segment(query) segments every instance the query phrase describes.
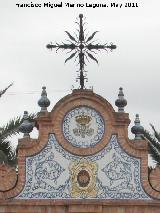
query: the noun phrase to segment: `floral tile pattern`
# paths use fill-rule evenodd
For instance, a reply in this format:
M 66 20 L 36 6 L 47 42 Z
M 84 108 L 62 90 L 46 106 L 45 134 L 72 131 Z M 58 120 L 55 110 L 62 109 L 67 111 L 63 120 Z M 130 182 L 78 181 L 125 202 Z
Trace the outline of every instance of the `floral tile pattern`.
M 120 146 L 117 139 L 117 135 L 112 135 L 110 141 L 106 147 L 98 153 L 94 155 L 86 157 L 77 156 L 70 153 L 63 149 L 59 144 L 54 134 L 50 134 L 47 146 L 38 154 L 34 156 L 26 158 L 26 181 L 23 191 L 14 199 L 73 199 L 71 191 L 72 189 L 70 166 L 73 162 L 81 162 L 82 160 L 90 162 L 96 163 L 97 167 L 96 176 L 96 188 L 98 189 L 94 197 L 89 196 L 84 199 L 132 199 L 136 200 L 140 199 L 142 200 L 147 199 L 147 200 L 151 199 L 145 192 L 141 184 L 140 171 L 140 159 L 129 156 Z M 80 195 L 77 199 L 82 199 Z

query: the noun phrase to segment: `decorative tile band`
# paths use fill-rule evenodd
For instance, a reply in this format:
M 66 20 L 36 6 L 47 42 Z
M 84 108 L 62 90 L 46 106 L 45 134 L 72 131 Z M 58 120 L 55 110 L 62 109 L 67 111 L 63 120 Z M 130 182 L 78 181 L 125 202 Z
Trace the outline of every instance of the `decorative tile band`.
M 34 156 L 26 158 L 26 181 L 23 191 L 14 199 L 87 199 L 112 199 L 147 200 L 151 199 L 144 191 L 141 184 L 140 171 L 140 159 L 138 159 L 128 155 L 120 146 L 117 140 L 117 136 L 113 134 L 107 146 L 97 154 L 83 158 L 83 157 L 74 155 L 66 151 L 61 147 L 56 139 L 54 134 L 50 134 L 47 146 L 38 154 Z

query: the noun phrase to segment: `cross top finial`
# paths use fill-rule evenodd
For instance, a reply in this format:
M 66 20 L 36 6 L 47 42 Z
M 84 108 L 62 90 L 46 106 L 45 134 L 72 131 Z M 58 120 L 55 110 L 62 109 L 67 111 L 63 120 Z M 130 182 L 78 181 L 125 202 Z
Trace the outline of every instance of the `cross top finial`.
M 85 74 L 83 73 L 87 71 L 84 68 L 85 65 L 86 67 L 86 62 L 90 59 L 94 61 L 98 64 L 98 61 L 95 56 L 96 52 L 96 51 L 105 50 L 111 50 L 116 49 L 116 45 L 114 45 L 111 43 L 110 45 L 104 44 L 95 43 L 95 42 L 93 39 L 96 34 L 98 31 L 93 32 L 90 36 L 85 35 L 85 32 L 84 27 L 85 23 L 83 23 L 83 14 L 79 14 L 79 22 L 76 22 L 76 25 L 77 23 L 79 27 L 78 31 L 79 35 L 75 34 L 75 37 L 71 35 L 68 31 L 65 31 L 69 38 L 69 40 L 66 40 L 70 43 L 66 43 L 62 42 L 62 44 L 55 43 L 57 44 L 53 45 L 51 42 L 51 44 L 47 44 L 47 48 L 52 50 L 52 48 L 56 48 L 57 49 L 56 52 L 60 49 L 70 50 L 66 53 L 71 53 L 71 54 L 65 61 L 65 63 L 70 60 L 74 58 L 75 58 L 75 61 L 78 61 L 79 69 L 79 74 L 76 80 L 80 82 L 80 89 L 84 89 L 85 87 L 84 82 L 85 84 L 85 80 L 87 80 L 86 73 Z

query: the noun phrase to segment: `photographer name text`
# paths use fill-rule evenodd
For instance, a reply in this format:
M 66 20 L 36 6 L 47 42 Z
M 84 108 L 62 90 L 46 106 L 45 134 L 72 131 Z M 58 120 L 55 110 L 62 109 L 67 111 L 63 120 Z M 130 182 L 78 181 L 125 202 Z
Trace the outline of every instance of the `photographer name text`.
M 85 7 L 88 8 L 109 8 L 107 7 L 114 8 L 135 8 L 139 7 L 139 6 L 138 2 L 127 2 L 119 3 L 115 2 L 105 3 L 76 3 L 62 2 L 63 1 L 56 3 L 46 2 L 42 4 L 40 3 L 31 3 L 33 2 L 22 4 L 18 4 L 17 2 L 16 6 L 19 8 L 42 8 L 40 7 L 47 8 L 63 8 L 61 7 L 74 8 L 76 7 L 81 8 Z

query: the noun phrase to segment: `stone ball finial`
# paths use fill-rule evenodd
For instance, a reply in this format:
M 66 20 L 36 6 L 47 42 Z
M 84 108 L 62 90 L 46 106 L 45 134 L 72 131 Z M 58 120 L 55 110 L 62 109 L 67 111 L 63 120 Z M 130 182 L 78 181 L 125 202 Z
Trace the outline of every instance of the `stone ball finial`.
M 127 104 L 126 98 L 125 100 L 124 97 L 123 89 L 121 86 L 119 89 L 118 99 L 115 101 L 115 104 L 118 108 L 118 112 L 124 112 L 124 108 Z
M 144 133 L 144 127 L 140 125 L 140 123 L 139 114 L 136 114 L 136 117 L 134 123 L 135 124 L 131 129 L 131 131 L 134 135 L 135 133 L 135 140 L 139 140 L 143 138 L 142 137 Z
M 47 108 L 50 104 L 50 101 L 47 97 L 46 87 L 44 86 L 43 85 L 42 90 L 41 97 L 38 102 L 38 104 L 41 108 L 41 112 L 47 112 Z
M 24 139 L 26 137 L 30 137 L 29 133 L 32 132 L 33 128 L 33 126 L 31 122 L 29 120 L 28 112 L 26 111 L 24 111 L 23 120 L 22 124 L 20 125 L 19 130 L 20 132 L 24 133 L 24 137 L 23 135 Z

